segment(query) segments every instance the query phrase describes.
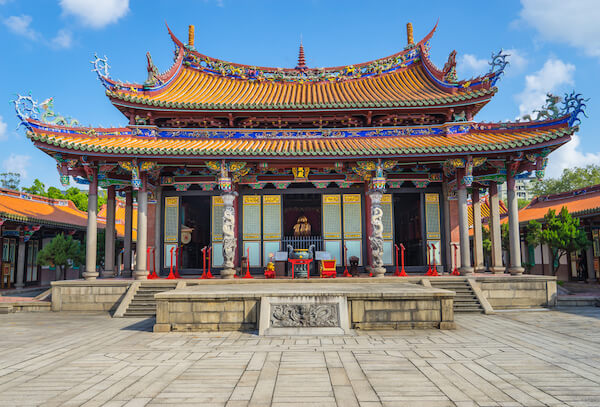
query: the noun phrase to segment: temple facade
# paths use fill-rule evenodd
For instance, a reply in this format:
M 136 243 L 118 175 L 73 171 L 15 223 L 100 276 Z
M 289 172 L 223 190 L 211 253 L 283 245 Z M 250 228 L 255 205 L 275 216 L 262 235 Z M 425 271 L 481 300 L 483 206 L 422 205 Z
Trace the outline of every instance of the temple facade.
M 215 273 L 231 279 L 244 256 L 253 270 L 262 270 L 270 260 L 304 250 L 321 259 L 335 259 L 339 269 L 351 260 L 375 276 L 384 276 L 403 255 L 406 272 L 424 272 L 431 263 L 448 272 L 457 262 L 463 275 L 483 270 L 480 197 L 488 190 L 492 243 L 491 272 L 505 273 L 501 252 L 498 183 L 507 182 L 507 205 L 510 228 L 510 273 L 522 274 L 516 182 L 520 177 L 543 176 L 548 154 L 570 140 L 577 127 L 584 100 L 574 93 L 561 100 L 552 96 L 536 116 L 513 122 L 479 123 L 474 117 L 497 93 L 497 84 L 508 63 L 504 53 L 493 54 L 489 72 L 468 80 L 458 80 L 454 50 L 441 70 L 429 60 L 430 41 L 436 28 L 418 42 L 413 41 L 412 25 L 407 24 L 407 47 L 391 56 L 355 65 L 324 68 L 308 68 L 301 45 L 297 67 L 288 69 L 251 66 L 227 62 L 201 54 L 195 49 L 193 25 L 186 44 L 168 30 L 175 46 L 174 64 L 162 74 L 147 53 L 147 80 L 143 83 L 122 83 L 109 77 L 107 58 L 95 57 L 94 69 L 111 102 L 129 121 L 122 128 L 89 128 L 54 113 L 51 99 L 39 104 L 29 96 L 20 96 L 15 102 L 17 114 L 35 146 L 56 159 L 62 183 L 66 185 L 72 180 L 89 186 L 86 279 L 96 279 L 96 201 L 98 186 L 108 189 L 105 277 L 113 276 L 114 197 L 117 193 L 126 195 L 128 208 L 137 199 L 137 253 L 133 277 L 144 280 L 152 268 L 164 275 L 175 261 L 181 274 L 199 275 L 209 261 Z M 469 244 L 469 194 L 471 198 L 474 230 L 473 249 Z M 458 230 L 458 242 L 451 246 L 453 229 Z

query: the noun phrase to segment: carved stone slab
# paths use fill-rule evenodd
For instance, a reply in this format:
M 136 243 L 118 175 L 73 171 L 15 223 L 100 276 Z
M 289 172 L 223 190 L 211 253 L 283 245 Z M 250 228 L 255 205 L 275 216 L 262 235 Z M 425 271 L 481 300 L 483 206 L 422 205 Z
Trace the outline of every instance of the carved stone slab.
M 271 304 L 271 327 L 340 327 L 338 304 L 331 303 L 323 304 Z
M 260 305 L 259 335 L 313 335 L 317 334 L 326 335 L 346 334 L 350 332 L 347 303 L 346 296 L 338 296 L 306 295 L 304 296 L 274 297 L 262 297 Z

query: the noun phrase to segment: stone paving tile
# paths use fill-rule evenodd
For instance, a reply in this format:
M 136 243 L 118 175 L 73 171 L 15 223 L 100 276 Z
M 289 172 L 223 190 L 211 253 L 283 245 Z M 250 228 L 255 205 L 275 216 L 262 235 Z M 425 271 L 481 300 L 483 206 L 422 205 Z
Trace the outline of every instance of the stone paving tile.
M 0 406 L 112 406 L 193 405 L 227 407 L 274 406 L 364 407 L 429 406 L 477 407 L 490 406 L 600 406 L 600 356 L 596 354 L 600 343 L 600 309 L 594 307 L 542 312 L 514 312 L 495 315 L 457 315 L 455 331 L 434 330 L 363 332 L 341 337 L 258 337 L 250 333 L 179 333 L 155 334 L 150 332 L 153 320 L 112 319 L 106 314 L 55 313 L 29 313 L 0 315 Z

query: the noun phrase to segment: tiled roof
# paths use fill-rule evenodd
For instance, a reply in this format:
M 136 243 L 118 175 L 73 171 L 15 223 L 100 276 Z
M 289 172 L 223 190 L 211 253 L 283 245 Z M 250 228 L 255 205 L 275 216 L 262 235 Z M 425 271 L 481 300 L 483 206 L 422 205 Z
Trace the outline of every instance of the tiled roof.
M 537 197 L 526 207 L 519 211 L 519 223 L 528 222 L 531 220 L 541 220 L 547 214 L 548 210 L 553 209 L 558 213 L 564 206 L 573 216 L 579 216 L 591 214 L 600 214 L 600 185 L 596 185 L 591 187 L 559 194 Z
M 487 96 L 491 97 L 495 92 L 496 88 L 472 90 L 468 88 L 459 90 L 454 93 L 436 86 L 428 76 L 421 64 L 417 62 L 407 67 L 388 73 L 369 77 L 336 82 L 279 83 L 266 81 L 256 82 L 217 76 L 189 68 L 183 68 L 169 85 L 157 92 L 133 92 L 127 89 L 107 91 L 107 96 L 133 103 L 159 107 L 182 109 L 225 109 L 229 110 L 242 109 L 262 110 L 281 109 L 301 109 L 415 107 L 441 105 L 464 102 Z
M 435 28 L 418 43 L 388 57 L 353 65 L 324 68 L 287 69 L 251 66 L 233 63 L 206 56 L 186 46 L 168 30 L 177 48 L 174 65 L 164 74 L 156 74 L 154 82 L 145 84 L 121 83 L 99 73 L 101 82 L 107 87 L 107 95 L 115 102 L 138 105 L 143 109 L 146 104 L 149 110 L 155 108 L 203 110 L 282 110 L 388 108 L 420 107 L 487 102 L 498 89 L 493 86 L 501 73 L 490 72 L 481 77 L 466 81 L 448 82 L 441 71 L 429 60 L 429 43 Z
M 75 206 L 71 201 L 65 200 L 58 200 L 6 189 L 0 189 L 0 217 L 21 222 L 27 222 L 53 226 L 82 229 L 87 228 L 87 213 L 79 210 Z M 104 223 L 98 226 L 104 227 Z
M 558 144 L 568 140 L 574 129 L 564 126 L 495 129 L 491 130 L 473 128 L 465 133 L 442 136 L 435 135 L 421 136 L 402 135 L 394 136 L 348 137 L 282 138 L 253 139 L 245 138 L 202 138 L 154 137 L 112 134 L 108 128 L 103 130 L 103 135 L 87 135 L 83 131 L 78 134 L 63 132 L 48 127 L 42 128 L 34 128 L 26 134 L 43 149 L 42 143 L 54 147 L 67 150 L 76 150 L 82 153 L 105 153 L 119 155 L 199 156 L 204 157 L 220 156 L 253 157 L 287 156 L 324 157 L 384 156 L 461 153 L 470 152 L 475 153 L 496 152 L 533 147 L 541 143 Z

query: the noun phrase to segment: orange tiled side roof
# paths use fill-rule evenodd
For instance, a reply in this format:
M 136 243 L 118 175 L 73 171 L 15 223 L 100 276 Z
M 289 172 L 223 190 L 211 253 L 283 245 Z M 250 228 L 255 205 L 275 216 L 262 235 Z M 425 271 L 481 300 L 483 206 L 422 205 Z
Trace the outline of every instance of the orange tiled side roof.
M 338 82 L 308 82 L 302 83 L 258 81 L 248 81 L 217 76 L 184 67 L 173 81 L 158 92 L 141 92 L 124 89 L 106 92 L 111 97 L 137 103 L 176 108 L 208 108 L 212 109 L 241 107 L 254 109 L 295 108 L 313 109 L 318 108 L 386 107 L 440 105 L 453 102 L 465 101 L 493 94 L 495 89 L 462 89 L 454 93 L 440 89 L 427 76 L 422 65 L 417 62 L 408 67 L 386 74 Z
M 200 156 L 204 157 L 219 156 L 256 157 L 267 156 L 325 156 L 340 157 L 453 153 L 472 152 L 495 152 L 527 147 L 546 142 L 558 144 L 571 135 L 573 129 L 566 127 L 540 127 L 534 128 L 495 130 L 472 130 L 466 133 L 449 136 L 384 136 L 335 138 L 331 137 L 306 138 L 300 137 L 293 138 L 249 139 L 146 137 L 123 135 L 90 136 L 85 134 L 74 134 L 55 132 L 49 132 L 47 128 L 38 128 L 28 132 L 28 137 L 35 141 L 64 149 L 120 155 L 129 154 L 143 155 L 148 154 L 167 156 Z
M 0 189 L 0 216 L 17 221 L 37 223 L 52 226 L 73 227 L 79 229 L 86 228 L 87 224 L 87 213 L 79 210 L 75 206 L 71 201 L 65 200 L 57 200 L 11 190 L 4 189 Z M 100 225 L 104 228 L 104 222 Z
M 542 219 L 550 209 L 554 209 L 557 213 L 561 210 L 563 206 L 566 206 L 568 211 L 573 215 L 597 212 L 600 212 L 600 184 L 592 187 L 565 193 L 536 198 L 526 207 L 519 211 L 519 222 L 528 222 L 531 220 L 538 220 Z

